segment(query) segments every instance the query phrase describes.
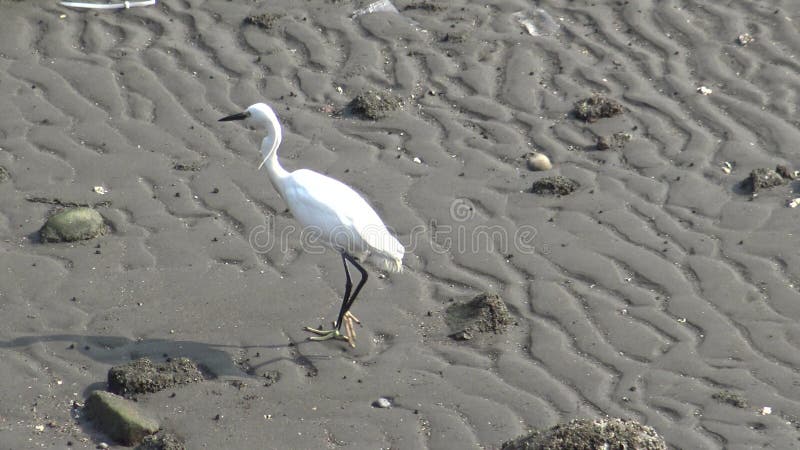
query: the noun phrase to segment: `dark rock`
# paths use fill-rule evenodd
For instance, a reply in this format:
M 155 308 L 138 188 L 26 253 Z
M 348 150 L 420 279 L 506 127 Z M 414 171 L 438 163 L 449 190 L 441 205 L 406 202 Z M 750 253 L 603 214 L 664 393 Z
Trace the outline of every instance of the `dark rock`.
M 594 122 L 602 118 L 612 117 L 624 113 L 624 108 L 621 104 L 602 95 L 598 94 L 594 94 L 590 97 L 579 101 L 575 104 L 575 113 L 576 117 L 587 122 Z
M 64 210 L 51 216 L 40 230 L 40 237 L 43 242 L 51 241 L 56 242 L 64 241 L 68 242 L 80 240 L 92 239 L 104 233 L 106 229 L 103 217 L 94 209 L 87 207 L 77 207 Z
M 579 183 L 569 178 L 558 175 L 557 176 L 545 177 L 534 182 L 530 191 L 537 194 L 558 195 L 568 195 L 575 191 L 579 187 Z
M 741 395 L 737 393 L 727 390 L 722 390 L 724 391 L 717 392 L 712 395 L 712 398 L 721 402 L 726 403 L 739 408 L 747 408 L 748 404 L 745 398 Z
M 768 189 L 788 183 L 787 179 L 783 177 L 775 170 L 764 168 L 757 168 L 752 171 L 746 181 L 749 185 L 752 192 L 756 193 L 764 189 Z
M 156 433 L 159 429 L 159 424 L 157 420 L 148 416 L 140 409 L 136 403 L 111 393 L 103 391 L 93 391 L 86 402 L 83 410 L 86 417 L 94 422 L 97 429 L 115 441 L 127 446 L 131 446 L 141 442 L 144 437 Z
M 652 450 L 667 450 L 666 444 L 662 437 L 651 427 L 645 426 L 636 421 L 616 418 L 594 420 L 578 419 L 565 424 L 559 424 L 547 430 L 534 432 L 502 444 L 501 450 L 561 450 L 566 449 L 577 450 L 619 449 Z
M 400 98 L 387 91 L 376 92 L 378 91 L 368 90 L 356 96 L 349 104 L 350 111 L 354 114 L 370 120 L 375 120 L 384 117 L 388 112 L 396 110 L 400 108 L 402 104 Z
M 513 322 L 510 314 L 503 300 L 497 294 L 482 294 L 465 303 L 456 303 L 448 307 L 445 312 L 445 321 L 453 332 L 450 337 L 457 340 L 467 340 L 472 339 L 473 333 L 482 332 L 480 333 L 491 332 L 497 334 L 504 333 L 508 325 Z
M 108 373 L 109 391 L 128 397 L 139 394 L 157 392 L 175 385 L 179 385 L 203 381 L 205 377 L 197 365 L 188 358 L 179 358 L 163 363 L 154 363 L 145 357 L 122 365 L 112 367 Z
M 797 178 L 795 173 L 789 170 L 787 166 L 781 165 L 777 165 L 775 171 L 783 178 L 789 180 L 793 180 Z
M 169 433 L 160 432 L 155 435 L 146 436 L 138 446 L 133 450 L 186 450 L 186 445 L 181 439 Z

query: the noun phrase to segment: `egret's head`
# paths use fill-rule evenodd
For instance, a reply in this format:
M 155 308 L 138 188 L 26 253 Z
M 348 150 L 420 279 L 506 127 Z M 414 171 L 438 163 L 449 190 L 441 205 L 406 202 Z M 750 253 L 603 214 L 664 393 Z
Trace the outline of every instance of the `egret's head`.
M 223 117 L 218 121 L 235 121 L 240 120 L 244 121 L 244 125 L 255 129 L 266 130 L 271 133 L 275 130 L 279 129 L 279 122 L 277 116 L 270 106 L 263 103 L 257 103 L 250 106 L 243 112 Z

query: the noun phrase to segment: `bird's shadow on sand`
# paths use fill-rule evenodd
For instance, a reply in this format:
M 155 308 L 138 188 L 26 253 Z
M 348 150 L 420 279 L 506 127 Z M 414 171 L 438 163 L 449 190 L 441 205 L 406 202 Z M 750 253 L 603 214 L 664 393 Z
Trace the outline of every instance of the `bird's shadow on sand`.
M 331 358 L 327 355 L 306 355 L 301 352 L 301 347 L 309 341 L 293 342 L 283 344 L 251 346 L 237 346 L 181 340 L 149 339 L 135 340 L 120 336 L 64 334 L 41 336 L 25 336 L 6 341 L 0 341 L 0 348 L 14 349 L 42 343 L 49 343 L 53 352 L 59 357 L 69 361 L 69 352 L 79 352 L 90 359 L 113 366 L 146 357 L 155 362 L 161 362 L 169 358 L 186 357 L 197 363 L 209 379 L 228 378 L 249 378 L 262 376 L 265 368 L 281 360 L 287 360 L 299 366 L 309 376 L 315 376 L 318 371 L 312 360 Z M 83 393 L 84 397 L 96 390 L 106 388 L 107 384 L 105 380 L 88 385 Z M 287 349 L 289 356 L 278 356 L 261 358 L 261 354 L 273 350 Z M 62 350 L 58 351 L 58 342 L 63 344 Z

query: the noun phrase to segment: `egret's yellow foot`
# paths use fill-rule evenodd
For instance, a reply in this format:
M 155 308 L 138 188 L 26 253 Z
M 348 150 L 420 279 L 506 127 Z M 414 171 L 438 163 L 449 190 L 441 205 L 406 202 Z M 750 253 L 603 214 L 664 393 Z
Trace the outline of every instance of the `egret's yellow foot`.
M 348 311 L 344 316 L 344 322 L 346 333 L 344 335 L 336 328 L 329 330 L 318 329 L 310 327 L 305 327 L 304 330 L 320 335 L 316 337 L 309 337 L 309 340 L 320 341 L 324 341 L 332 339 L 347 341 L 351 347 L 355 347 L 355 332 L 353 326 L 353 322 L 360 323 L 358 319 Z M 334 322 L 334 328 L 336 325 Z

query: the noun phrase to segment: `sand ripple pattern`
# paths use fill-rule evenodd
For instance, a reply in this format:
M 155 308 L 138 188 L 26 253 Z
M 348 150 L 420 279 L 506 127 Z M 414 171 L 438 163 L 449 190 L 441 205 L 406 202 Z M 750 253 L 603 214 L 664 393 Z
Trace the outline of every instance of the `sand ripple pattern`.
M 800 7 L 793 1 L 577 1 L 395 2 L 399 12 L 350 17 L 365 1 L 263 1 L 247 2 L 180 0 L 114 13 L 68 11 L 51 3 L 1 2 L 0 35 L 0 162 L 12 176 L 0 186 L 0 318 L 0 391 L 0 429 L 18 449 L 39 441 L 63 444 L 66 435 L 33 428 L 47 419 L 68 423 L 71 402 L 104 379 L 107 367 L 140 356 L 186 355 L 202 361 L 224 380 L 186 387 L 173 398 L 157 394 L 143 402 L 188 439 L 189 447 L 263 448 L 489 448 L 527 430 L 574 418 L 607 415 L 636 418 L 656 428 L 675 448 L 791 448 L 800 422 L 800 236 L 797 211 L 784 207 L 783 194 L 745 195 L 738 184 L 753 167 L 798 166 L 800 70 Z M 311 167 L 364 191 L 409 249 L 404 275 L 374 278 L 353 310 L 364 322 L 357 350 L 343 353 L 336 345 L 305 344 L 301 326 L 330 320 L 337 308 L 342 270 L 335 254 L 303 251 L 300 230 L 258 166 L 258 135 L 215 120 L 261 99 L 274 105 L 287 130 L 282 156 L 288 168 Z M 474 345 L 450 342 L 441 314 L 452 299 L 464 300 L 481 291 L 500 292 L 518 321 L 508 334 Z M 113 235 L 82 245 L 38 245 L 34 235 L 53 206 L 25 200 L 36 196 L 84 203 L 109 202 L 101 211 L 113 227 Z M 526 192 L 539 174 L 528 171 L 521 156 L 534 149 L 550 154 L 558 173 L 576 179 L 582 187 L 570 197 L 546 198 Z M 363 89 L 390 89 L 405 99 L 404 110 L 374 123 L 334 114 Z M 589 126 L 569 116 L 573 102 L 596 91 L 620 100 L 629 112 Z M 628 132 L 633 138 L 621 151 L 591 151 L 597 135 Z M 532 37 L 518 20 L 545 10 L 558 26 Z M 740 393 L 750 405 L 741 410 L 711 398 L 722 389 Z M 245 17 L 266 12 L 276 18 L 264 28 L 244 22 Z M 381 395 L 394 399 L 391 411 L 369 407 Z M 277 369 L 280 382 L 264 388 L 259 376 Z M 756 38 L 745 47 L 734 41 L 744 31 Z M 731 176 L 719 171 L 721 161 L 736 161 Z M 497 233 L 485 241 L 469 241 L 481 230 Z M 247 380 L 244 388 L 226 384 L 225 377 Z M 98 184 L 109 190 L 102 198 L 91 190 Z M 708 97 L 695 92 L 700 85 L 714 90 Z M 215 413 L 235 420 L 210 422 Z

